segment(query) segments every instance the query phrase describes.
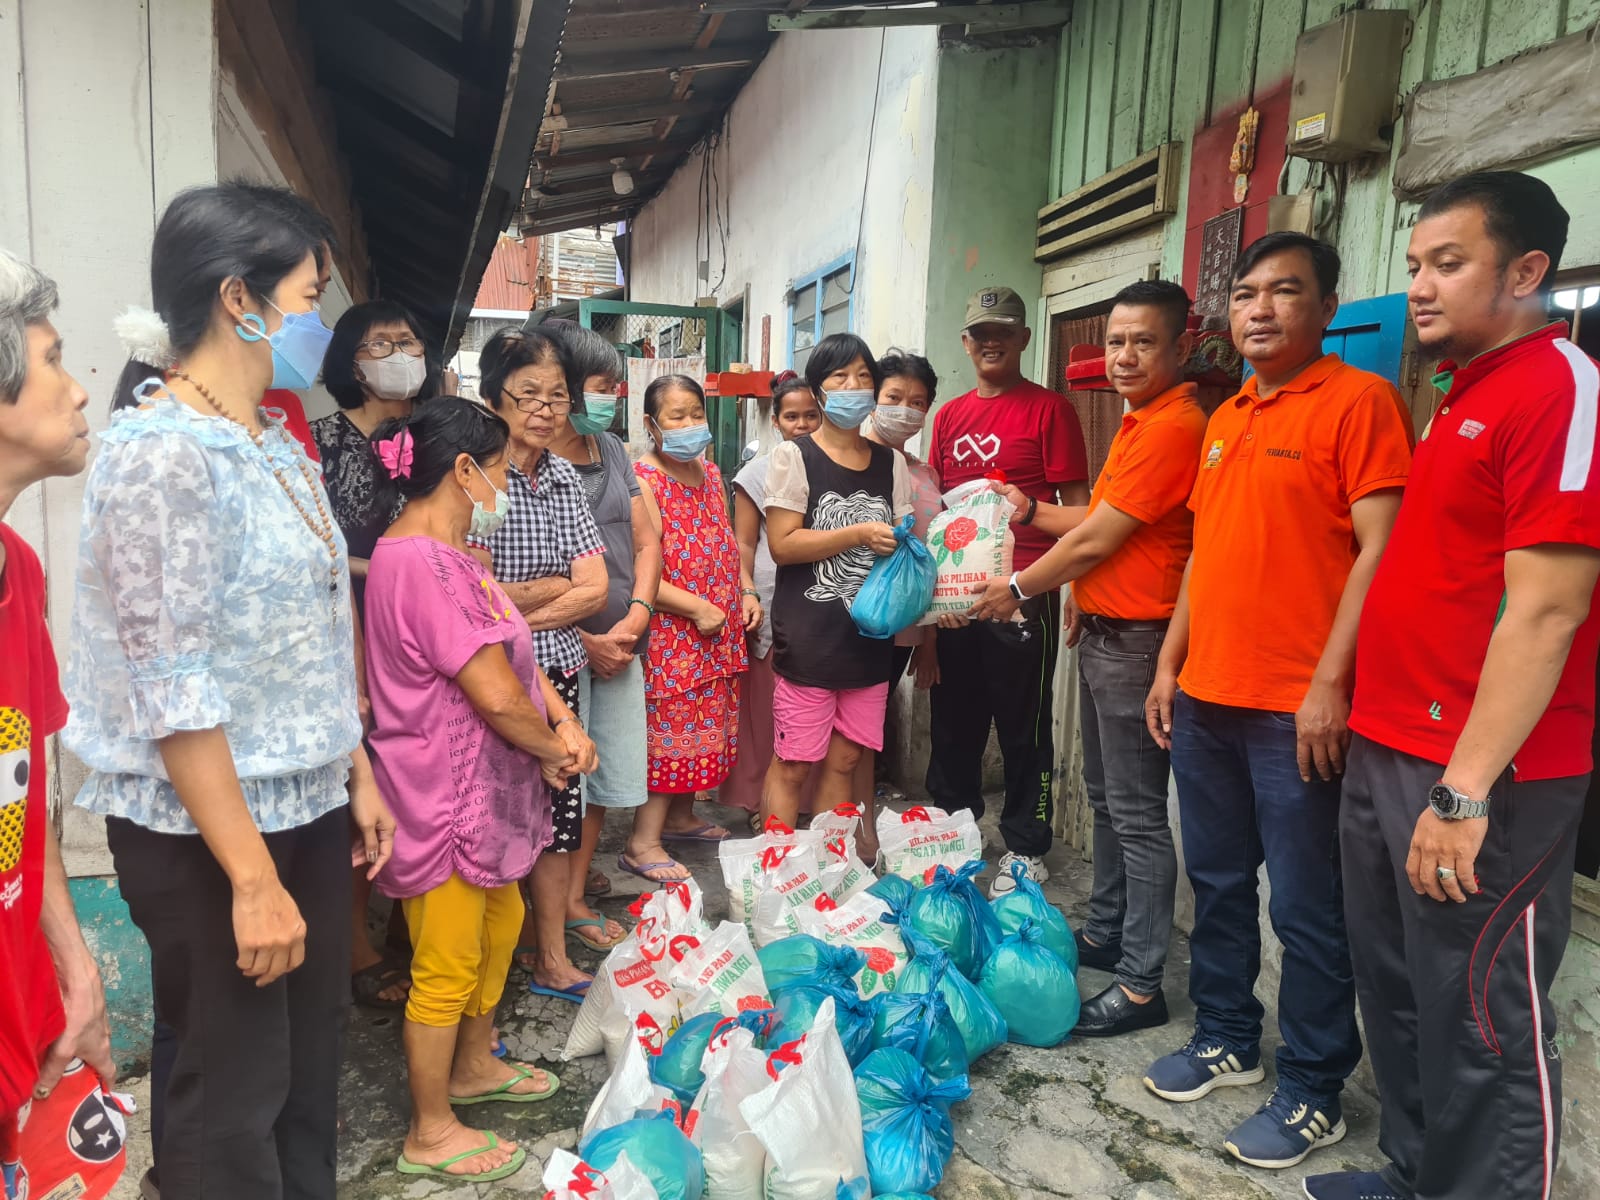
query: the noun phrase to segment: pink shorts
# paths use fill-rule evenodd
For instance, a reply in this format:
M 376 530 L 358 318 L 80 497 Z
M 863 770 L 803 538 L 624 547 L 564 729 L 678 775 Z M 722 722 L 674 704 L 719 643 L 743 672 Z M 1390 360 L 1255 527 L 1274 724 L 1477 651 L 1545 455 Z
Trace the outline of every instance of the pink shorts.
M 817 762 L 825 759 L 832 733 L 836 731 L 845 738 L 873 751 L 881 750 L 888 693 L 888 682 L 855 689 L 836 690 L 800 685 L 779 675 L 773 697 L 774 747 L 777 758 L 787 762 Z

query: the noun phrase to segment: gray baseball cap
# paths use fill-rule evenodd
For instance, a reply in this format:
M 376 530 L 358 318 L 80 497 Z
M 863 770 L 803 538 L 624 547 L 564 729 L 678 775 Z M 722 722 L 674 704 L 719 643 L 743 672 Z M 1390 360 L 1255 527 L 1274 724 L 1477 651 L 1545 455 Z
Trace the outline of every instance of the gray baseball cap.
M 969 300 L 963 325 L 963 331 L 979 324 L 989 323 L 1019 327 L 1026 327 L 1028 318 L 1027 306 L 1019 295 L 1013 289 L 1006 287 L 988 287 L 975 292 Z

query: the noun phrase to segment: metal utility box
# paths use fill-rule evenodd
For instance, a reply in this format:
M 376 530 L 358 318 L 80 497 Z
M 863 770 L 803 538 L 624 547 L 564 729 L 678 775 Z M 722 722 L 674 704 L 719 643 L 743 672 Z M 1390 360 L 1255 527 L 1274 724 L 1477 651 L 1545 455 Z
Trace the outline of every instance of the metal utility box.
M 1413 26 L 1405 10 L 1355 10 L 1301 34 L 1296 43 L 1287 146 L 1288 154 L 1310 160 L 1344 161 L 1388 150 L 1398 112 L 1398 88 L 1403 54 Z

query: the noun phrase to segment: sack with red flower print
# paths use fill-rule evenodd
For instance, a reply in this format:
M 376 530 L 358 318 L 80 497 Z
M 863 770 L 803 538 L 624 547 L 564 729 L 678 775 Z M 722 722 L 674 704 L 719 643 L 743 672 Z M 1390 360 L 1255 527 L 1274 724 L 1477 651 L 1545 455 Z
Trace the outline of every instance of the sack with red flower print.
M 959 486 L 944 494 L 946 510 L 929 523 L 926 543 L 934 558 L 937 576 L 932 603 L 917 624 L 934 625 L 940 616 L 966 613 L 976 603 L 972 586 L 997 576 L 1009 577 L 1012 572 L 1013 538 L 1009 524 L 1016 507 L 993 488 L 989 479 L 978 479 Z M 1012 619 L 1023 620 L 1018 613 Z

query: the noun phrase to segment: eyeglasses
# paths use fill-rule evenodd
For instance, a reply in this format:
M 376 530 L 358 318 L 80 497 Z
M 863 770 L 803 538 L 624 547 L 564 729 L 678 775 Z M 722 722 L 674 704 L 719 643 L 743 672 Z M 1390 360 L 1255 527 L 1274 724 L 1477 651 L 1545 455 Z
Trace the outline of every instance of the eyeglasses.
M 570 412 L 573 406 L 571 399 L 546 400 L 530 395 L 516 395 L 506 392 L 505 394 L 519 411 L 526 413 L 533 413 L 543 411 L 556 415 L 564 415 Z
M 397 350 L 413 357 L 421 356 L 424 347 L 422 342 L 413 335 L 397 340 L 382 338 L 372 339 L 359 344 L 356 349 L 365 351 L 378 358 L 385 358 Z

